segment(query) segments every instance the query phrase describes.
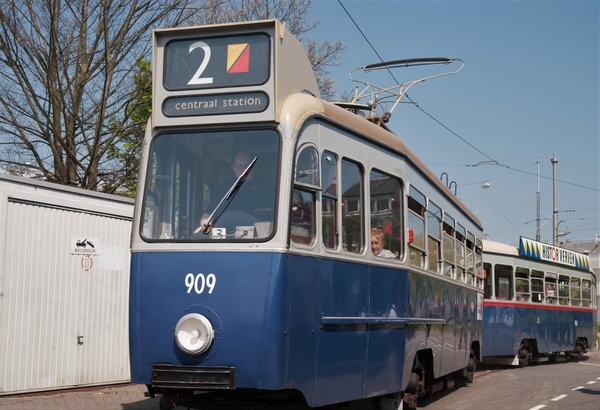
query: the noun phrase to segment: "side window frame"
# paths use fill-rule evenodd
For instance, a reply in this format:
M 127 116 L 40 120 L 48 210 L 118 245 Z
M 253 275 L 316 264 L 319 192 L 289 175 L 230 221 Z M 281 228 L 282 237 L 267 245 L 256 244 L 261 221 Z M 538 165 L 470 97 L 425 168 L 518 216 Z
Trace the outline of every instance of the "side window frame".
M 494 275 L 493 271 L 492 264 L 488 262 L 483 262 L 484 276 L 484 299 L 492 299 L 492 295 L 494 294 Z
M 365 216 L 364 209 L 364 170 L 360 163 L 349 158 L 343 157 L 341 161 L 341 193 L 342 209 L 341 213 L 342 245 L 342 249 L 346 252 L 354 254 L 362 254 L 365 248 L 364 237 Z
M 512 265 L 496 264 L 494 266 L 494 275 L 495 295 L 496 299 L 501 300 L 512 300 L 513 296 L 513 287 L 514 271 Z
M 570 277 L 566 275 L 559 275 L 558 280 L 558 285 L 559 305 L 570 305 Z
M 317 192 L 320 191 L 320 171 L 318 151 L 315 146 L 311 144 L 307 144 L 298 151 L 295 162 L 294 173 L 294 186 L 292 194 L 290 210 L 290 229 L 289 233 L 291 242 L 295 245 L 308 246 L 312 247 L 316 242 L 316 234 L 317 230 L 316 217 L 316 202 Z
M 321 155 L 321 184 L 322 188 L 321 195 L 321 238 L 324 248 L 331 251 L 338 250 L 339 246 L 339 203 L 338 176 L 339 172 L 338 167 L 339 160 L 337 155 L 330 151 L 323 151 Z
M 546 303 L 553 304 L 557 304 L 558 302 L 557 278 L 559 276 L 555 273 L 547 272 L 545 276 L 544 285 L 544 289 L 546 297 L 545 298 Z
M 403 192 L 403 184 L 401 179 L 386 173 L 377 169 L 372 169 L 369 174 L 369 202 L 371 205 L 369 209 L 370 213 L 370 233 L 374 228 L 380 229 L 383 233 L 385 248 L 396 255 L 396 260 L 401 260 L 403 257 L 403 210 L 402 212 L 403 204 L 402 198 Z M 389 203 L 387 208 L 380 207 L 381 201 Z
M 475 286 L 476 283 L 475 278 L 475 264 L 476 262 L 475 257 L 476 253 L 475 244 L 475 237 L 472 233 L 468 231 L 467 233 L 466 250 L 466 283 L 470 285 Z
M 530 272 L 529 268 L 517 266 L 515 269 L 515 299 L 520 302 L 529 302 L 531 297 L 530 278 Z
M 442 243 L 443 249 L 443 273 L 444 275 L 453 279 L 455 278 L 456 264 L 455 232 L 455 220 L 449 215 L 445 213 L 443 223 L 443 239 Z
M 455 247 L 456 269 L 456 279 L 460 281 L 465 281 L 466 279 L 467 262 L 466 259 L 467 258 L 465 246 L 466 240 L 466 229 L 459 223 L 457 222 L 455 232 Z
M 409 187 L 409 194 L 407 199 L 408 205 L 407 213 L 408 217 L 407 223 L 407 227 L 409 231 L 409 248 L 408 250 L 409 262 L 412 266 L 423 269 L 425 268 L 425 260 L 427 252 L 426 241 L 425 221 L 426 207 L 426 197 L 411 184 Z
M 442 230 L 441 226 L 442 218 L 442 209 L 429 199 L 427 214 L 427 219 L 428 267 L 429 272 L 436 274 L 439 274 L 441 270 L 442 257 L 441 252 Z
M 544 272 L 536 269 L 532 269 L 531 274 L 531 301 L 535 303 L 542 303 L 544 300 Z

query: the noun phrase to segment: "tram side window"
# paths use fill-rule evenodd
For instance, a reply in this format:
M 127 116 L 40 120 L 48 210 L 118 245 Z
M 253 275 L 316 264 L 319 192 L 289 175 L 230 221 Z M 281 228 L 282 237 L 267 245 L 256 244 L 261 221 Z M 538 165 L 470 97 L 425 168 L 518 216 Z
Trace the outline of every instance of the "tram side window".
M 442 239 L 441 232 L 441 226 L 442 210 L 436 204 L 429 200 L 429 204 L 427 212 L 428 247 L 428 268 L 431 273 L 439 273 L 440 269 L 441 239 Z
M 454 237 L 455 231 L 454 229 L 455 223 L 454 219 L 447 214 L 444 214 L 443 229 L 443 258 L 444 256 L 443 271 L 444 275 L 453 278 L 455 277 L 455 250 Z
M 411 265 L 421 268 L 424 267 L 424 258 L 426 254 L 425 245 L 425 222 L 424 218 L 426 210 L 426 200 L 424 195 L 422 194 L 411 185 L 409 189 L 408 206 L 408 227 L 412 235 L 412 243 L 409 236 L 409 260 Z
M 581 279 L 579 278 L 573 277 L 571 278 L 570 287 L 570 291 L 571 305 L 574 306 L 580 306 L 581 304 Z
M 507 265 L 503 265 L 497 264 L 494 268 L 494 273 L 496 298 L 502 300 L 512 300 L 512 285 L 513 273 L 512 266 Z
M 531 301 L 535 303 L 542 303 L 544 299 L 544 274 L 542 271 L 532 270 L 531 275 Z
M 521 267 L 516 267 L 515 274 L 516 300 L 523 302 L 528 302 L 530 297 L 529 278 L 530 273 L 529 269 Z
M 485 272 L 484 277 L 485 275 L 484 290 L 484 298 L 489 299 L 491 298 L 492 292 L 492 283 L 493 279 L 492 270 L 491 264 L 487 263 L 483 263 L 483 268 Z
M 347 159 L 342 159 L 342 226 L 343 240 L 342 244 L 345 251 L 353 253 L 360 253 L 364 250 L 363 219 L 363 173 L 359 165 Z
M 483 288 L 484 277 L 485 279 L 483 268 L 483 244 L 481 238 L 476 238 L 475 259 L 475 269 L 477 277 L 477 285 L 479 288 Z
M 322 227 L 322 239 L 324 247 L 328 249 L 337 249 L 338 245 L 339 232 L 338 227 L 338 215 L 337 170 L 337 165 L 338 161 L 336 155 L 330 152 L 326 151 L 322 155 L 321 165 L 322 171 Z
M 583 279 L 582 282 L 581 292 L 582 300 L 582 306 L 586 307 L 590 307 L 593 306 L 591 302 L 592 297 L 591 286 L 591 281 Z
M 383 240 L 382 249 L 377 256 L 390 259 L 399 259 L 402 253 L 401 245 L 402 247 L 401 204 L 402 194 L 401 185 L 399 180 L 386 174 L 373 170 L 370 173 L 370 216 L 371 230 L 376 229 L 379 234 L 383 233 Z
M 465 250 L 466 232 L 465 228 L 461 225 L 457 223 L 456 228 L 456 239 L 455 243 L 456 247 L 457 279 L 463 281 L 465 280 L 466 267 L 465 254 Z
M 467 284 L 471 285 L 475 285 L 475 238 L 473 234 L 467 231 L 466 252 L 466 270 L 467 274 L 466 279 Z
M 558 283 L 559 305 L 569 305 L 569 283 L 570 281 L 568 276 L 563 275 L 559 275 L 558 282 Z
M 304 148 L 299 154 L 296 162 L 295 183 L 290 214 L 290 236 L 292 241 L 297 244 L 312 245 L 316 239 L 315 228 L 316 224 L 315 213 L 316 192 L 318 191 L 320 182 L 319 173 L 318 153 L 315 147 L 310 146 Z
M 547 273 L 545 279 L 545 284 L 546 302 L 550 304 L 556 304 L 558 295 L 557 286 L 557 275 L 554 273 Z

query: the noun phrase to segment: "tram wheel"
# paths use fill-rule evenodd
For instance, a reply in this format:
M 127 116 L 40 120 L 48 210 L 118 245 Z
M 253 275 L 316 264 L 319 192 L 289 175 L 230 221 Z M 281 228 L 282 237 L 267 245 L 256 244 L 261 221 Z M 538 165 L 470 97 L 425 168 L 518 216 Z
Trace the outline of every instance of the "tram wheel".
M 159 402 L 159 410 L 170 410 L 175 408 L 175 404 L 170 396 L 161 395 Z
M 573 350 L 572 355 L 575 360 L 579 359 L 582 356 L 585 351 L 585 349 L 582 343 L 580 341 L 575 347 Z
M 469 360 L 467 367 L 464 369 L 463 373 L 463 377 L 467 382 L 472 383 L 473 381 L 474 374 L 476 370 L 477 366 L 476 365 L 475 359 L 471 357 Z
M 530 353 L 524 348 L 519 351 L 519 367 L 525 367 L 529 365 L 530 355 Z
M 418 375 L 416 373 L 412 372 L 410 375 L 408 384 L 405 391 L 408 393 L 414 394 L 418 394 L 419 393 L 421 389 L 420 384 L 420 379 Z

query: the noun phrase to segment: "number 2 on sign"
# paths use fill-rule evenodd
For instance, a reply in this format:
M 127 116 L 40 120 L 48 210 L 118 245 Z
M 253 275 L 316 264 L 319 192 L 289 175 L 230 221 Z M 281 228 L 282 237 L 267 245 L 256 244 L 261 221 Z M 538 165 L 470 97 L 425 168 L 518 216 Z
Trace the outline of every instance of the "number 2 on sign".
M 194 276 L 192 273 L 188 273 L 185 278 L 185 284 L 188 288 L 187 291 L 188 295 L 193 290 L 198 294 L 202 294 L 207 287 L 208 289 L 208 293 L 211 294 L 215 288 L 216 282 L 216 276 L 212 273 L 205 276 L 204 274 L 200 273 Z
M 188 83 L 188 85 L 211 84 L 214 78 L 210 77 L 201 78 L 202 73 L 203 73 L 207 66 L 211 57 L 211 49 L 206 43 L 201 41 L 197 41 L 190 45 L 189 50 L 190 54 L 194 49 L 198 48 L 202 48 L 204 52 L 204 57 L 201 64 L 196 72 L 192 78 Z

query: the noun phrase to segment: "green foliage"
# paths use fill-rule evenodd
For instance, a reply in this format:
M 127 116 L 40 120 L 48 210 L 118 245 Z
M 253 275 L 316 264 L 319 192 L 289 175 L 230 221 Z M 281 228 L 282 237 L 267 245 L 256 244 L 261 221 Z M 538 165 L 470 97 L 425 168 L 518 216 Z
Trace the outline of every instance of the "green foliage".
M 143 57 L 139 57 L 136 63 L 136 69 L 134 75 L 133 87 L 131 93 L 134 98 L 131 104 L 127 107 L 125 115 L 128 119 L 125 125 L 117 133 L 117 137 L 108 154 L 109 159 L 119 162 L 121 167 L 125 169 L 126 177 L 122 185 L 126 192 L 116 192 L 129 197 L 136 197 L 137 177 L 139 170 L 141 151 L 147 123 L 152 111 L 152 74 L 150 61 Z M 116 122 L 112 122 L 111 128 L 120 126 Z

